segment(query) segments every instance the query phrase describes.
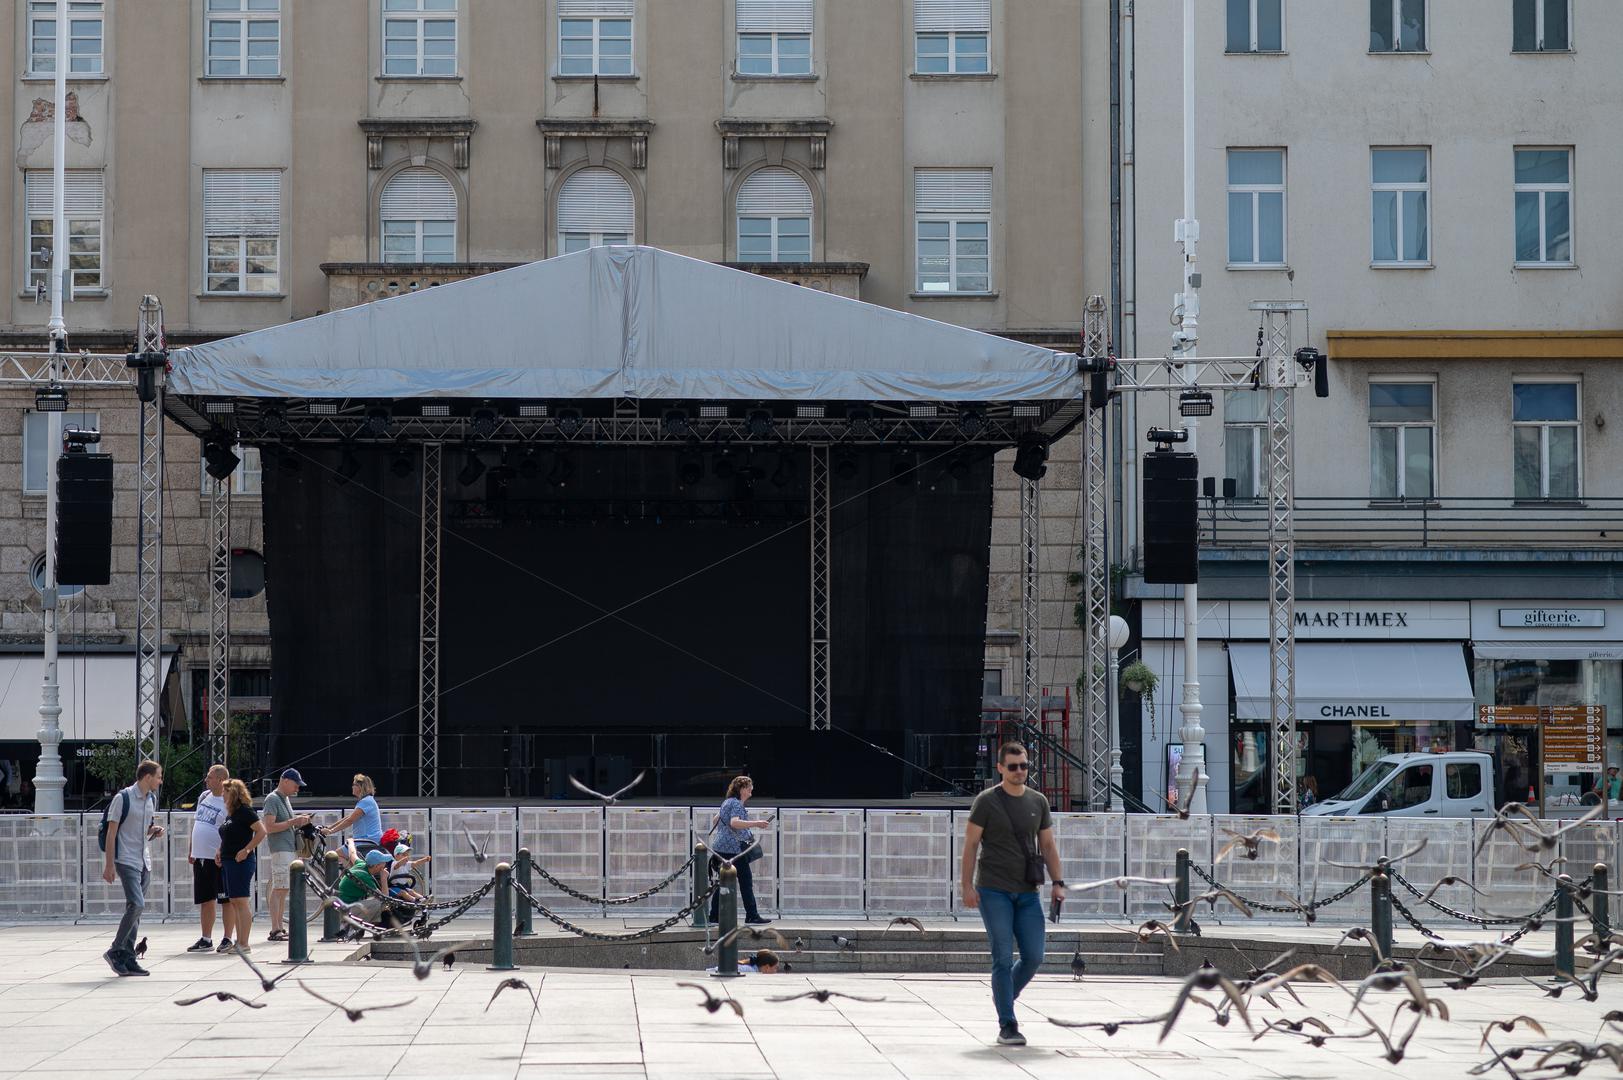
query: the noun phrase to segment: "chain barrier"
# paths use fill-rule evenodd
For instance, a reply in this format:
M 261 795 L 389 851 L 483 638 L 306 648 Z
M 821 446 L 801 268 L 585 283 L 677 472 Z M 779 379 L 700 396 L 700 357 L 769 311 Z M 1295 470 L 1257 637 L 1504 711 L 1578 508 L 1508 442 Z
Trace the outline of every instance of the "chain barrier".
M 1370 881 L 1372 874 L 1366 873 L 1359 879 L 1335 894 L 1296 906 L 1278 905 L 1254 900 L 1217 881 L 1197 864 L 1190 862 L 1190 869 L 1211 886 L 1232 893 L 1251 907 L 1268 912 L 1298 915 L 1303 914 L 1304 909 L 1308 912 L 1314 912 L 1348 897 L 1361 888 Z
M 653 896 L 667 888 L 690 869 L 697 855 L 689 855 L 685 862 L 668 876 L 656 884 L 638 893 L 620 897 L 607 898 L 590 896 L 573 888 L 552 875 L 543 868 L 532 864 L 532 872 L 566 895 L 579 900 L 597 905 L 610 906 L 630 904 Z
M 1396 895 L 1389 892 L 1389 900 L 1391 905 L 1415 931 L 1426 937 L 1439 941 L 1445 940 L 1441 936 L 1423 925 L 1420 921 Z
M 621 934 L 595 931 L 581 927 L 556 914 L 544 905 L 516 880 L 512 884 L 513 890 L 538 913 L 544 918 L 561 928 L 584 939 L 609 943 L 621 943 L 653 936 L 686 921 L 698 907 L 706 902 L 719 886 L 719 881 L 713 878 L 709 887 L 685 908 L 660 923 L 641 930 Z
M 1559 894 L 1558 888 L 1548 901 L 1538 909 L 1521 920 L 1494 919 L 1492 925 L 1512 925 L 1520 922 L 1518 929 L 1501 937 L 1498 945 L 1511 945 L 1542 925 L 1542 918 L 1555 908 Z M 1410 926 L 1425 937 L 1440 941 L 1445 939 L 1424 925 L 1395 895 L 1390 895 L 1390 902 Z M 1487 926 L 1490 922 L 1473 916 L 1462 916 L 1439 906 L 1440 909 L 1454 917 L 1479 925 Z M 1407 882 L 1403 882 L 1406 888 L 1414 892 Z
M 397 936 L 408 933 L 426 939 L 437 929 L 467 913 L 495 887 L 494 876 L 474 892 L 450 901 L 417 905 L 418 917 L 415 921 L 395 927 L 387 927 L 367 921 L 349 911 L 347 905 L 334 908 L 345 922 L 379 938 Z M 314 875 L 307 875 L 307 885 L 324 903 L 343 904 L 336 896 L 336 891 L 326 887 L 326 882 Z M 390 906 L 412 907 L 412 902 L 386 897 L 373 886 L 369 890 Z M 451 913 L 431 921 L 426 921 L 424 917 L 432 910 L 446 910 Z
M 1455 920 L 1485 927 L 1496 926 L 1520 926 L 1534 922 L 1553 909 L 1555 902 L 1554 894 L 1540 909 L 1526 916 L 1510 917 L 1481 917 L 1458 911 L 1426 896 L 1389 865 L 1386 870 L 1390 878 L 1396 881 L 1414 897 L 1421 900 L 1430 907 Z M 1574 889 L 1585 887 L 1592 881 L 1592 877 L 1576 885 Z

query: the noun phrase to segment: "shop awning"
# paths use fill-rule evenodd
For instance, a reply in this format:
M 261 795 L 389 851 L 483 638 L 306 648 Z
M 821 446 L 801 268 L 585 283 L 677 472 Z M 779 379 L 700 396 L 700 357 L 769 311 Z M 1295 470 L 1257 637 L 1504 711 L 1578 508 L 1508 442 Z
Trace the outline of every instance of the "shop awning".
M 62 711 L 59 722 L 65 741 L 111 740 L 120 732 L 130 732 L 134 729 L 136 680 L 134 653 L 61 654 L 58 663 L 59 694 Z M 35 741 L 40 724 L 39 709 L 44 666 L 42 653 L 0 654 L 0 741 Z M 160 682 L 166 680 L 175 655 L 164 654 Z
M 1469 722 L 1475 717 L 1474 698 L 1461 644 L 1384 642 L 1338 643 L 1296 643 L 1295 648 L 1296 717 L 1299 721 L 1434 722 Z M 1269 720 L 1270 683 L 1268 645 L 1260 642 L 1229 644 L 1230 665 L 1235 685 L 1236 717 L 1240 720 Z
M 1478 641 L 1473 643 L 1473 654 L 1480 659 L 1518 660 L 1623 660 L 1623 642 L 1551 642 L 1529 641 Z

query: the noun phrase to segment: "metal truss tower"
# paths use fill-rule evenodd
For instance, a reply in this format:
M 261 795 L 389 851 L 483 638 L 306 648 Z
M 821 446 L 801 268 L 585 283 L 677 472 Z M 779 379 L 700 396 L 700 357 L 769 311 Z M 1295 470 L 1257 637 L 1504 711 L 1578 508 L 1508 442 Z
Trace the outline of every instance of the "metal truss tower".
M 1082 581 L 1082 600 L 1084 613 L 1083 688 L 1082 701 L 1084 725 L 1083 757 L 1087 767 L 1087 806 L 1098 812 L 1112 807 L 1109 659 L 1110 574 L 1107 523 L 1110 477 L 1108 437 L 1109 415 L 1100 403 L 1089 401 L 1082 420 L 1082 534 L 1084 538 Z M 1082 349 L 1084 360 L 1104 358 L 1108 353 L 1107 309 L 1102 295 L 1089 297 L 1085 312 Z
M 136 351 L 129 361 L 139 371 L 140 408 L 137 474 L 138 498 L 136 598 L 136 697 L 135 742 L 137 759 L 157 759 L 163 665 L 162 581 L 164 458 L 164 389 L 166 361 L 162 306 L 156 296 L 146 295 L 140 303 Z
M 442 483 L 442 443 L 431 442 L 423 445 L 421 477 L 421 538 L 419 710 L 418 796 L 437 797 L 438 769 L 437 747 L 440 685 L 440 598 Z
M 810 448 L 810 504 L 809 508 L 810 570 L 810 725 L 813 731 L 831 730 L 831 508 L 830 449 L 827 444 L 812 444 Z
M 210 763 L 228 763 L 230 672 L 229 653 L 230 639 L 231 511 L 232 477 L 222 479 L 210 478 L 209 509 L 211 548 L 209 583 L 209 634 L 207 732 Z
M 1039 728 L 1041 708 L 1039 678 L 1040 637 L 1040 555 L 1039 534 L 1040 512 L 1040 481 L 1022 478 L 1020 486 L 1021 626 L 1021 681 L 1022 721 L 1034 728 Z

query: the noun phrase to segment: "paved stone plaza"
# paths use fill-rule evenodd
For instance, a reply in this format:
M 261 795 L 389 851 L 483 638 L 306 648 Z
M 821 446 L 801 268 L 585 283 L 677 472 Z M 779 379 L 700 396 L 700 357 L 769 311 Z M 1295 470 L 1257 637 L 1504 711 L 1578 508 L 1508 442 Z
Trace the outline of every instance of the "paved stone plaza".
M 1426 1020 L 1401 1066 L 1387 1066 L 1375 1039 L 1330 1043 L 1321 1050 L 1273 1033 L 1255 1044 L 1237 1020 L 1222 1029 L 1198 1008 L 1159 1046 L 1155 1026 L 1124 1029 L 1112 1039 L 1095 1030 L 1061 1030 L 1045 1018 L 1108 1019 L 1163 1012 L 1177 989 L 1174 979 L 1041 976 L 1018 1002 L 1027 1048 L 998 1048 L 986 977 L 968 976 L 754 976 L 728 982 L 694 977 L 745 1004 L 745 1018 L 698 1009 L 699 992 L 675 985 L 674 973 L 526 969 L 516 973 L 540 989 L 539 1015 L 522 991 L 506 991 L 485 1011 L 502 974 L 463 966 L 417 981 L 408 967 L 343 962 L 356 946 L 314 946 L 315 962 L 266 995 L 236 957 L 186 954 L 195 924 L 147 925 L 149 978 L 114 978 L 99 957 L 113 931 L 109 925 L 25 924 L 0 927 L 0 1078 L 92 1076 L 98 1080 L 341 1075 L 366 1078 L 685 1077 L 869 1078 L 1100 1077 L 1456 1077 L 1487 1056 L 1476 1049 L 1484 1021 L 1527 1011 L 1543 1021 L 1551 1038 L 1595 1039 L 1602 1013 L 1623 1001 L 1603 989 L 1600 1001 L 1549 1000 L 1519 981 L 1444 993 L 1453 1021 Z M 1292 1017 L 1314 1010 L 1340 1032 L 1348 997 L 1334 988 L 1302 986 L 1307 1009 L 1289 1008 Z M 875 1005 L 850 1001 L 770 1003 L 765 998 L 814 986 L 887 999 Z M 295 977 L 348 1006 L 412 1003 L 352 1022 L 299 990 Z M 215 1000 L 180 1009 L 172 1001 L 224 988 L 267 1004 L 261 1011 Z M 254 958 L 274 976 L 283 950 L 261 941 Z M 1397 998 L 1381 994 L 1369 1011 L 1380 1022 L 1390 1019 Z M 1185 946 L 1221 958 L 1228 944 L 1210 939 Z M 1326 934 L 1257 927 L 1258 939 Z M 1520 1031 L 1494 1040 L 1502 1048 L 1538 1038 Z

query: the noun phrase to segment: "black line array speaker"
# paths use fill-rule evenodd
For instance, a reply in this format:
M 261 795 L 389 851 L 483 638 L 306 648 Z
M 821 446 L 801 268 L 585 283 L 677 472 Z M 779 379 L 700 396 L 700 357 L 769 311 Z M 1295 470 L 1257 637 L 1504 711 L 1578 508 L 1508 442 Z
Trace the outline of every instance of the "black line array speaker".
M 1144 580 L 1154 584 L 1198 584 L 1198 459 L 1194 454 L 1156 451 L 1143 456 L 1143 475 Z
M 60 456 L 57 468 L 56 570 L 58 583 L 66 585 L 99 585 L 109 583 L 112 535 L 113 489 L 113 457 L 105 454 L 71 453 Z

